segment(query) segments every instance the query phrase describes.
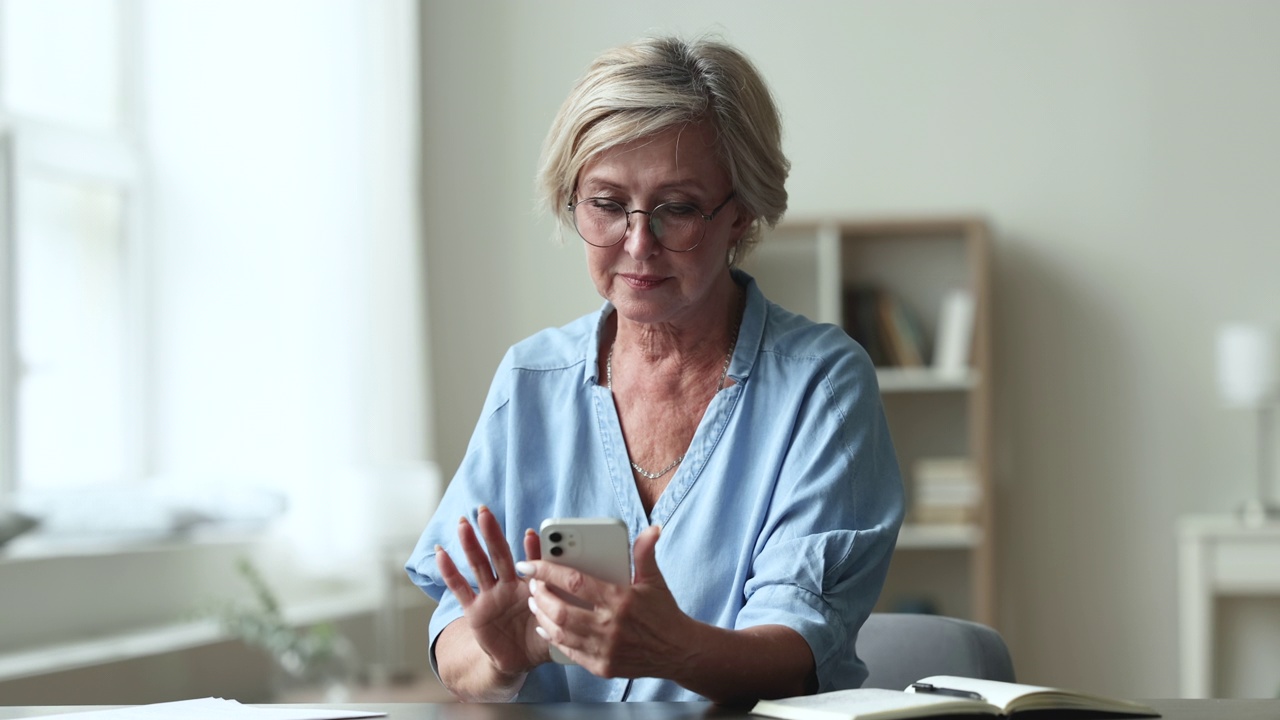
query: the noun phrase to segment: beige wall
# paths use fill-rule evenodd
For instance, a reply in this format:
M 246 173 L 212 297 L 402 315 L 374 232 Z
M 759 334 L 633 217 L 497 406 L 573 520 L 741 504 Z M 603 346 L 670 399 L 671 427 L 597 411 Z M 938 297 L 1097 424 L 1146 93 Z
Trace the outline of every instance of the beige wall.
M 638 3 L 539 2 L 429 3 L 424 7 L 426 215 L 437 448 L 447 475 L 457 466 L 494 367 L 506 345 L 544 326 L 559 324 L 597 307 L 576 242 L 559 248 L 549 241 L 551 224 L 532 213 L 532 184 L 542 137 L 569 86 L 598 51 L 650 31 L 715 32 L 749 52 L 773 86 L 785 116 L 793 216 L 980 211 L 996 224 L 995 291 L 1002 623 L 1023 680 L 1143 697 L 1177 695 L 1175 518 L 1186 512 L 1229 510 L 1252 490 L 1251 418 L 1220 408 L 1214 389 L 1213 336 L 1220 322 L 1239 319 L 1280 324 L 1280 142 L 1280 4 L 1268 2 L 661 2 Z

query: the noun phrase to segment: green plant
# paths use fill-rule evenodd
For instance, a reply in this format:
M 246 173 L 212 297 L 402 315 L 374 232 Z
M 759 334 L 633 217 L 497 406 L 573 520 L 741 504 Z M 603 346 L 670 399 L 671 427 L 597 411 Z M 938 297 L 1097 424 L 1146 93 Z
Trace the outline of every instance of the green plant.
M 237 560 L 237 571 L 250 587 L 255 601 L 255 605 L 227 602 L 215 607 L 212 612 L 225 632 L 270 654 L 286 673 L 297 679 L 331 684 L 348 682 L 355 671 L 355 658 L 351 643 L 330 623 L 318 623 L 304 629 L 295 628 L 285 620 L 277 596 L 252 562 L 245 557 Z

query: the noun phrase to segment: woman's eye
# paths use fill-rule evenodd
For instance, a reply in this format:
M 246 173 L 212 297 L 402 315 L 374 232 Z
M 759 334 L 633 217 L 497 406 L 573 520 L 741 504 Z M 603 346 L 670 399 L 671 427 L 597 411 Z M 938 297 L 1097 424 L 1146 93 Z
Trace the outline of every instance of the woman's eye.
M 619 213 L 623 212 L 622 206 L 614 201 L 603 198 L 588 198 L 582 202 L 594 211 L 604 213 Z
M 663 206 L 665 212 L 671 216 L 682 216 L 696 214 L 700 212 L 694 205 L 683 203 L 668 203 Z

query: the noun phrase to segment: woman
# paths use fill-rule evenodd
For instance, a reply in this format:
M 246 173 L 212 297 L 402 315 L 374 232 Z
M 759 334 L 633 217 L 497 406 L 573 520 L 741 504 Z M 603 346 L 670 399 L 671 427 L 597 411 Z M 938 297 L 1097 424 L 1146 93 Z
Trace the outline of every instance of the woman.
M 609 51 L 596 61 L 566 100 L 549 135 L 539 182 L 560 223 L 572 225 L 585 242 L 591 279 L 606 302 L 601 310 L 561 328 L 543 331 L 511 348 L 500 365 L 465 458 L 406 567 L 413 580 L 440 603 L 431 621 L 432 663 L 443 683 L 461 700 L 713 700 L 725 704 L 859 686 L 867 673 L 853 652 L 855 636 L 879 594 L 902 516 L 902 489 L 872 370 L 865 353 L 837 327 L 816 324 L 767 301 L 737 263 L 785 211 L 787 171 L 777 111 L 761 78 L 745 56 L 719 42 L 652 39 Z M 633 584 L 616 586 L 541 560 L 534 528 L 546 517 L 618 516 L 627 525 L 633 548 Z M 552 643 L 578 665 L 548 663 Z M 570 592 L 591 607 L 571 605 L 557 591 Z

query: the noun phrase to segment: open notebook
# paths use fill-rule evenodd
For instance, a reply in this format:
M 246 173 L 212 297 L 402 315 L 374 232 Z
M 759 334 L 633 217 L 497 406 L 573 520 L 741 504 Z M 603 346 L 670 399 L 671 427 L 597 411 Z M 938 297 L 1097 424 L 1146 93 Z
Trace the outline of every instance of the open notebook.
M 931 676 L 923 679 L 903 691 L 880 689 L 854 689 L 772 700 L 761 700 L 751 710 L 752 714 L 788 720 L 895 720 L 966 714 L 1006 717 L 1029 711 L 1047 710 L 1121 716 L 1158 717 L 1159 713 L 1142 704 L 1055 688 L 949 676 Z

